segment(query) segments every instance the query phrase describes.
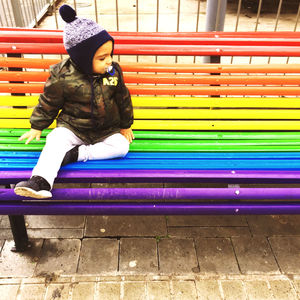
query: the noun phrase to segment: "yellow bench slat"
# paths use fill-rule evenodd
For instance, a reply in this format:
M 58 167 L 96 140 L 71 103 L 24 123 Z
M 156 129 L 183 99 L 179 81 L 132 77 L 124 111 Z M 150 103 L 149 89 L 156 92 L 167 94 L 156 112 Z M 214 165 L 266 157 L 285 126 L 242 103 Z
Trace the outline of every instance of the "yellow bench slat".
M 295 120 L 300 119 L 300 109 L 289 109 L 291 110 L 283 109 L 184 109 L 186 108 L 178 109 L 169 109 L 163 108 L 161 109 L 134 109 L 134 113 L 135 119 L 205 119 L 277 119 L 282 120 L 289 119 L 293 119 Z M 30 118 L 32 113 L 33 109 L 3 108 L 0 111 L 0 119 L 19 118 Z
M 1 95 L 0 98 L 0 106 L 33 106 L 37 105 L 39 96 L 19 96 Z
M 201 119 L 277 119 L 282 120 L 289 119 L 300 120 L 300 110 L 298 109 L 291 110 L 275 109 L 183 109 L 169 109 L 163 108 L 161 109 L 135 109 L 134 112 L 135 119 Z
M 204 121 L 190 120 L 192 121 L 184 120 L 170 120 L 166 121 L 162 120 L 135 120 L 133 125 L 133 129 L 148 130 L 234 130 L 265 130 L 300 130 L 300 121 L 255 121 L 257 120 L 243 121 L 239 120 L 235 121 L 210 121 L 208 120 Z
M 132 97 L 133 105 L 136 107 L 221 107 L 225 107 L 242 108 L 246 107 L 269 108 L 300 108 L 300 98 L 292 98 L 272 97 L 268 98 L 246 97 L 222 97 L 218 98 L 208 97 Z
M 17 128 L 15 129 L 22 128 L 30 128 L 31 126 L 29 120 L 30 119 L 0 119 L 0 128 Z M 56 126 L 56 121 L 55 121 L 48 127 L 51 128 L 55 128 Z
M 248 120 L 224 121 L 214 121 L 205 120 L 207 121 L 189 120 L 135 120 L 135 121 L 132 127 L 135 130 L 238 130 L 256 130 L 260 131 L 265 130 L 271 130 L 275 131 L 280 130 L 300 130 L 300 121 L 258 121 L 254 120 L 246 121 Z M 28 119 L 0 119 L 0 128 L 30 128 L 30 124 Z M 57 126 L 55 122 L 48 128 L 53 128 Z

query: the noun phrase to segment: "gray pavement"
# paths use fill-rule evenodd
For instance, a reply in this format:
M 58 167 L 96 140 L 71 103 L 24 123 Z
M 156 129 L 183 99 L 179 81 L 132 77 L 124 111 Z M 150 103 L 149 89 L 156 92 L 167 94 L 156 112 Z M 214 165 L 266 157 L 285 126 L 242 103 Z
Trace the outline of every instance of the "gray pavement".
M 7 216 L 0 216 L 0 300 L 52 300 L 56 299 L 77 300 L 101 299 L 181 300 L 209 299 L 214 300 L 259 300 L 270 299 L 287 300 L 300 299 L 300 216 L 285 216 L 30 216 L 26 216 L 27 231 L 34 246 L 26 253 L 12 253 L 10 250 L 13 245 Z M 159 31 L 176 31 L 177 1 L 165 0 L 160 3 L 160 16 Z M 156 6 L 151 4 L 157 1 L 139 1 L 139 31 L 156 31 Z M 119 0 L 120 30 L 136 31 L 135 1 Z M 196 21 L 197 0 L 184 0 L 181 8 L 180 31 L 194 31 L 195 27 L 191 20 Z M 101 13 L 101 22 L 110 31 L 116 30 L 115 1 L 98 1 L 98 7 Z M 93 18 L 94 0 L 77 0 L 79 15 Z M 255 14 L 249 12 L 240 17 L 239 30 L 255 30 Z M 286 15 L 279 21 L 278 30 L 293 30 L 295 22 L 295 14 Z M 259 30 L 274 30 L 274 15 L 265 14 L 260 21 Z M 227 31 L 235 30 L 236 10 L 229 7 L 225 27 Z M 55 16 L 48 16 L 40 26 L 44 28 L 56 28 Z M 205 2 L 201 0 L 199 30 L 204 30 Z M 159 58 L 159 62 L 175 61 L 173 57 Z M 137 58 L 125 57 L 121 61 L 135 60 Z M 60 29 L 63 23 L 58 19 Z M 72 5 L 74 0 L 66 0 Z
M 1 251 L 0 278 L 0 291 L 1 299 L 128 299 L 184 299 L 273 299 L 288 300 L 300 298 L 300 216 L 284 215 L 282 216 L 26 216 L 26 222 L 33 247 L 26 253 L 12 253 L 10 250 L 13 244 L 6 215 L 1 217 L 0 242 Z

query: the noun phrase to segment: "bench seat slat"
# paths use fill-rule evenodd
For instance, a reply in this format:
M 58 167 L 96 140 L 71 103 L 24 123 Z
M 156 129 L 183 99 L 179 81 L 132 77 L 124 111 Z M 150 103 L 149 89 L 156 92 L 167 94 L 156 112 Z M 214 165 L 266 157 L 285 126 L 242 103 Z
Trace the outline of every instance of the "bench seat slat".
M 150 200 L 223 200 L 247 200 L 251 199 L 260 200 L 266 200 L 270 199 L 277 200 L 281 199 L 288 200 L 300 200 L 300 188 L 259 188 L 255 189 L 249 188 L 170 188 L 115 188 L 111 189 L 107 188 L 85 188 L 71 189 L 61 188 L 53 191 L 53 196 L 51 201 L 60 200 L 80 200 L 84 199 L 89 200 L 137 200 L 141 199 Z M 10 199 L 10 203 L 19 203 L 26 198 L 15 195 L 12 190 L 4 189 L 0 189 L 0 202 L 2 203 Z M 26 201 L 26 203 L 37 203 L 33 200 L 31 201 Z M 49 201 L 44 199 L 41 203 Z M 237 189 L 240 193 L 236 193 Z M 88 203 L 89 205 L 93 205 L 92 203 Z
M 231 140 L 227 139 L 221 140 L 214 140 L 210 139 L 206 140 L 168 140 L 152 140 L 148 139 L 144 140 L 140 139 L 138 140 L 134 140 L 131 146 L 133 151 L 137 147 L 143 147 L 150 148 L 154 149 L 160 145 L 164 146 L 167 148 L 158 152 L 165 151 L 172 149 L 172 147 L 177 150 L 181 147 L 191 147 L 192 151 L 196 146 L 200 150 L 206 147 L 211 147 L 215 146 L 217 151 L 217 147 L 228 146 L 232 145 L 241 146 L 245 145 L 252 146 L 256 146 L 269 145 L 270 147 L 275 146 L 281 146 L 285 145 L 290 146 L 295 146 L 300 145 L 300 139 L 295 139 L 291 140 L 287 139 L 277 140 L 266 140 L 262 139 L 254 140 L 237 140 L 235 139 Z M 17 144 L 24 145 L 25 149 L 29 146 L 24 144 L 24 141 L 20 141 L 14 137 L 0 137 L 0 145 L 5 147 L 7 145 L 11 145 Z M 37 144 L 38 145 L 44 144 L 46 139 L 41 137 L 40 141 L 32 141 L 31 144 L 33 145 Z
M 132 97 L 133 105 L 136 107 L 197 107 L 222 108 L 300 108 L 300 98 L 292 98 L 267 97 L 263 98 L 251 97 L 221 97 L 219 98 L 203 97 L 151 97 L 143 96 L 145 97 Z
M 185 202 L 165 203 L 156 202 L 152 203 L 131 203 L 118 202 L 110 203 L 89 203 L 85 204 L 73 202 L 73 203 L 57 203 L 53 202 L 39 203 L 19 203 L 15 204 L 9 203 L 1 203 L 0 214 L 5 215 L 183 215 L 235 215 L 239 214 L 243 215 L 256 214 L 300 214 L 300 204 L 293 202 L 286 202 L 282 203 L 278 202 L 259 203 L 254 202 L 244 203 L 236 203 L 232 202 L 226 203 L 189 203 Z
M 0 119 L 0 127 L 3 128 L 30 128 L 31 126 L 28 118 L 26 119 Z M 55 128 L 56 126 L 56 121 L 55 121 L 48 127 L 51 128 Z
M 162 108 L 163 109 L 135 109 L 134 112 L 135 120 L 143 119 L 148 120 L 148 119 L 153 120 L 158 119 L 162 120 L 167 119 L 175 120 L 186 119 L 190 120 L 193 119 L 254 119 L 274 119 L 283 120 L 290 119 L 295 120 L 300 119 L 300 110 L 296 109 L 291 110 L 277 109 L 204 109 L 187 109 L 183 108 L 179 109 L 168 109 L 166 114 L 166 109 Z M 2 108 L 0 111 L 0 119 L 21 118 L 30 118 L 33 109 L 18 109 Z
M 70 164 L 62 169 L 73 170 L 80 170 L 85 169 L 90 170 L 111 169 L 117 169 L 121 170 L 125 169 L 130 170 L 139 170 L 137 169 L 146 170 L 156 168 L 163 170 L 178 170 L 182 169 L 187 170 L 264 170 L 300 170 L 300 163 L 299 159 L 256 159 L 241 159 L 237 160 L 221 159 L 216 160 L 206 159 L 157 159 L 153 158 L 151 159 L 128 159 L 108 160 L 88 162 L 84 163 L 80 162 L 75 164 Z M 5 170 L 23 170 L 21 169 L 29 170 L 33 168 L 38 160 L 35 159 L 21 160 L 7 159 L 0 159 L 0 169 Z
M 187 109 L 183 108 L 179 109 L 168 109 L 166 113 L 166 109 L 162 108 L 163 109 L 134 109 L 135 120 L 142 119 L 169 119 L 176 120 L 185 119 L 189 120 L 193 119 L 197 120 L 202 119 L 245 119 L 260 119 L 264 120 L 267 119 L 282 120 L 289 119 L 298 120 L 300 117 L 300 110 L 268 109 L 269 110 L 263 109 Z M 7 117 L 15 117 L 9 115 Z M 20 113 L 21 118 L 23 113 Z
M 226 120 L 222 121 L 210 120 L 206 120 L 201 121 L 195 120 L 136 120 L 132 127 L 135 130 L 214 130 L 234 130 L 237 128 L 240 130 L 251 130 L 260 131 L 269 130 L 273 131 L 284 130 L 300 130 L 300 122 L 292 120 L 283 121 L 263 120 L 260 121 L 256 120 L 240 120 L 232 121 Z M 30 128 L 30 124 L 28 119 L 0 119 L 0 128 Z M 56 128 L 56 122 L 54 121 L 48 128 Z
M 260 121 L 254 120 L 245 121 L 247 120 L 228 121 L 230 120 L 218 121 L 213 121 L 209 120 L 205 121 L 191 120 L 172 120 L 168 121 L 160 120 L 136 120 L 133 125 L 133 129 L 152 130 L 156 129 L 159 130 L 234 130 L 238 128 L 240 130 L 256 130 L 260 131 L 265 130 L 300 130 L 300 121 L 269 121 L 264 120 Z
M 283 88 L 275 86 L 276 87 L 264 86 L 255 87 L 251 86 L 243 86 L 239 87 L 233 86 L 208 87 L 196 86 L 168 86 L 162 85 L 158 86 L 144 85 L 127 85 L 130 92 L 135 95 L 200 95 L 290 95 L 294 96 L 300 94 L 300 87 L 292 87 L 288 86 Z
M 299 151 L 300 149 L 299 140 L 268 140 L 269 142 L 262 140 L 244 140 L 238 141 L 234 140 L 212 141 L 197 141 L 193 140 L 189 141 L 185 140 L 179 141 L 181 140 L 135 140 L 130 146 L 130 151 L 139 152 L 147 152 L 151 151 L 158 152 L 172 152 L 176 151 L 185 152 L 223 152 L 228 151 L 238 152 L 275 151 Z M 41 151 L 44 145 L 43 141 L 39 142 L 32 142 L 28 145 L 25 145 L 24 142 L 20 142 L 16 139 L 11 143 L 4 142 L 0 144 L 0 151 Z
M 148 96 L 140 97 L 132 96 L 132 102 L 135 107 L 198 107 L 221 108 L 292 108 L 300 108 L 300 98 L 296 98 L 292 97 L 288 98 L 268 97 L 263 98 L 251 97 L 244 98 L 240 97 L 222 97 L 218 98 L 202 97 L 154 97 Z M 2 95 L 0 98 L 0 106 L 35 106 L 38 102 L 38 96 L 18 96 Z
M 181 140 L 183 139 L 194 140 L 192 139 L 201 140 L 222 140 L 226 139 L 235 140 L 256 140 L 260 139 L 267 140 L 300 139 L 300 132 L 274 132 L 270 131 L 266 132 L 244 132 L 240 131 L 224 132 L 219 131 L 214 132 L 204 131 L 200 132 L 192 131 L 134 131 L 134 134 L 137 139 L 152 139 L 156 140 L 167 139 Z M 1 129 L 0 134 L 1 136 Z
M 156 158 L 165 159 L 194 159 L 192 158 L 201 159 L 252 159 L 273 159 L 277 158 L 282 159 L 300 159 L 300 152 L 130 152 L 126 155 L 126 159 L 135 159 L 139 158 L 148 159 Z M 31 159 L 38 159 L 40 152 L 20 151 L 0 151 L 0 158 Z
M 118 183 L 131 182 L 156 182 L 161 183 L 162 181 L 167 182 L 215 182 L 238 183 L 255 183 L 259 180 L 260 183 L 300 183 L 300 171 L 294 170 L 175 170 L 160 170 L 156 169 L 146 170 L 89 170 L 70 170 L 64 169 L 59 172 L 57 179 L 57 182 L 68 183 L 82 183 L 86 182 L 101 183 L 114 182 Z M 0 170 L 1 184 L 9 184 L 16 183 L 22 180 L 26 180 L 31 176 L 32 170 Z
M 267 140 L 284 140 L 289 139 L 291 140 L 300 138 L 300 132 L 292 132 L 294 131 L 286 132 L 274 132 L 270 131 L 264 132 L 244 132 L 240 131 L 234 132 L 223 132 L 219 131 L 215 132 L 204 131 L 200 132 L 192 131 L 142 131 L 134 131 L 134 134 L 137 139 L 168 140 L 172 139 L 177 140 L 222 140 L 226 139 L 235 140 L 256 140 L 260 139 Z M 0 128 L 0 137 L 19 137 L 27 131 L 29 130 L 27 129 Z M 51 132 L 50 128 L 42 131 L 42 137 L 46 137 L 47 134 Z

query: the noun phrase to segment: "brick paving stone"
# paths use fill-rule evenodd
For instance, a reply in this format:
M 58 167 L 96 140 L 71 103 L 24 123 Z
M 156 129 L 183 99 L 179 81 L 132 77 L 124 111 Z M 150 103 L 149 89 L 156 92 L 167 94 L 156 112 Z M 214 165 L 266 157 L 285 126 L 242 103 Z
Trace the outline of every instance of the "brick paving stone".
M 118 258 L 119 244 L 118 240 L 114 239 L 94 238 L 89 238 L 87 239 L 83 239 L 80 254 L 79 264 L 78 271 L 79 274 L 95 274 L 106 273 L 117 272 L 118 266 Z
M 7 240 L 5 239 L 10 240 L 14 239 L 13 238 L 13 236 L 11 230 L 12 229 L 0 229 L 0 239 Z
M 14 241 L 6 241 L 1 252 L 0 262 L 0 277 L 18 277 L 25 276 L 31 277 L 34 273 L 38 258 L 39 257 L 43 242 L 42 240 L 33 240 L 32 243 L 32 247 L 25 252 L 18 253 L 16 252 L 12 252 L 11 250 L 14 245 Z
M 241 272 L 244 274 L 264 274 L 268 273 L 273 274 L 280 274 L 280 271 L 276 262 L 269 244 L 266 238 L 261 236 L 257 236 L 255 237 L 233 237 L 232 241 L 237 258 Z
M 52 228 L 56 229 L 61 228 L 65 228 L 63 229 L 70 228 L 74 229 L 77 228 L 83 228 L 84 226 L 85 220 L 85 216 L 60 216 L 52 215 L 48 216 L 46 215 L 40 216 L 33 215 L 29 216 L 25 216 L 25 221 L 28 229 L 29 228 L 45 228 L 49 229 Z
M 198 264 L 195 250 L 194 243 L 192 239 L 161 239 L 158 244 L 159 254 L 159 259 L 160 271 L 163 273 L 174 273 L 199 272 Z
M 46 286 L 43 284 L 24 284 L 26 285 L 22 285 L 19 292 L 18 299 L 27 300 L 39 300 L 44 299 L 44 298 L 46 291 Z
M 300 245 L 300 237 L 270 237 L 269 240 L 275 256 L 282 272 L 288 274 L 300 274 L 300 251 L 299 253 Z
M 98 289 L 99 291 L 99 299 L 112 300 L 119 300 L 120 298 L 120 283 L 118 282 L 100 282 L 99 285 Z
M 120 299 L 127 300 L 145 300 L 146 298 L 146 286 L 145 282 L 125 282 L 124 281 L 123 286 L 121 289 L 121 297 L 123 292 L 123 298 Z
M 87 220 L 85 236 L 88 237 L 110 237 L 141 236 L 146 237 L 165 236 L 167 233 L 166 224 L 166 220 L 164 216 L 88 216 Z
M 79 256 L 79 252 L 81 244 L 80 240 L 76 239 L 49 239 L 45 241 L 42 249 L 40 258 L 36 267 L 35 274 L 36 276 L 55 273 L 62 274 L 74 274 L 76 273 Z
M 94 297 L 96 285 L 94 282 L 87 282 L 89 283 L 83 282 L 85 283 L 74 283 L 73 285 L 72 300 L 94 300 Z
M 146 238 L 126 238 L 120 240 L 120 259 L 119 266 L 120 272 L 130 273 L 135 274 L 142 274 L 156 272 L 158 271 L 157 245 L 156 239 Z
M 59 238 L 59 239 L 63 238 L 68 239 L 66 238 L 72 239 L 76 238 L 78 239 L 83 238 L 83 233 L 84 229 L 67 229 L 59 228 L 57 229 L 28 229 L 27 232 L 31 239 L 36 239 L 41 238 L 48 239 Z
M 214 238 L 222 237 L 245 236 L 250 236 L 251 234 L 248 227 L 197 227 L 191 226 L 193 227 L 168 227 L 168 236 L 173 237 L 185 237 L 189 238 L 208 237 L 216 237 Z
M 9 277 L 7 278 L 0 278 L 0 285 L 7 285 L 5 284 L 12 285 L 21 284 L 22 280 L 22 278 L 18 277 L 13 277 L 15 278 L 11 277 L 11 278 Z
M 300 280 L 298 279 L 295 280 L 291 283 L 293 284 L 298 297 L 300 300 Z
M 225 300 L 246 300 L 247 298 L 246 292 L 245 292 L 242 281 L 240 280 L 228 280 L 224 281 L 221 281 L 222 288 Z
M 246 281 L 244 282 L 244 286 L 246 290 L 247 295 L 249 300 L 273 300 L 272 294 L 268 286 L 268 285 L 267 281 L 261 280 L 254 280 L 252 281 Z
M 255 235 L 263 235 L 267 236 L 280 235 L 284 235 L 288 236 L 295 235 L 300 235 L 300 215 L 258 215 L 256 216 L 246 216 L 250 227 L 251 232 Z
M 6 228 L 10 228 L 10 225 L 8 216 L 2 215 L 0 217 L 0 227 L 1 229 Z
M 269 280 L 269 283 L 275 300 L 296 300 L 297 298 L 296 292 L 293 288 L 289 280 Z
M 245 217 L 243 216 L 212 216 L 196 215 L 193 215 L 189 216 L 168 216 L 168 227 L 171 226 L 212 226 L 216 227 L 229 226 L 243 226 L 248 227 L 248 225 Z
M 170 286 L 169 282 L 165 281 L 149 281 L 151 282 L 147 282 L 147 291 L 148 299 L 151 300 L 170 300 Z
M 19 288 L 19 285 L 0 285 L 0 291 L 1 299 L 4 300 L 14 300 L 16 299 Z
M 174 280 L 173 282 L 172 280 L 171 288 L 174 300 L 193 300 L 197 299 L 197 292 L 196 288 L 195 281 L 180 281 Z
M 200 238 L 195 241 L 198 259 L 200 267 L 200 273 L 226 274 L 238 274 L 240 273 L 230 239 L 226 238 Z
M 196 282 L 196 286 L 199 300 L 221 300 L 222 298 L 219 287 L 218 281 L 216 280 L 211 280 L 207 279 L 205 280 L 201 279 L 197 279 Z
M 69 293 L 71 288 L 71 284 L 50 284 L 47 289 L 45 299 L 43 300 L 64 300 L 68 300 L 69 298 Z

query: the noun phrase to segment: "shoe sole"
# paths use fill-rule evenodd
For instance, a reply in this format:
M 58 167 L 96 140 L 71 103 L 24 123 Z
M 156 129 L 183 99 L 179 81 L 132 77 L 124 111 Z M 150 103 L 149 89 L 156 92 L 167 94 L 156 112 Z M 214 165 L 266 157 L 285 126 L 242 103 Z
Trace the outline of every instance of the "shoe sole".
M 36 191 L 30 188 L 24 187 L 16 187 L 14 190 L 15 194 L 20 195 L 18 196 L 22 196 L 29 197 L 39 199 L 51 198 L 52 197 L 52 193 L 51 192 L 46 190 Z

